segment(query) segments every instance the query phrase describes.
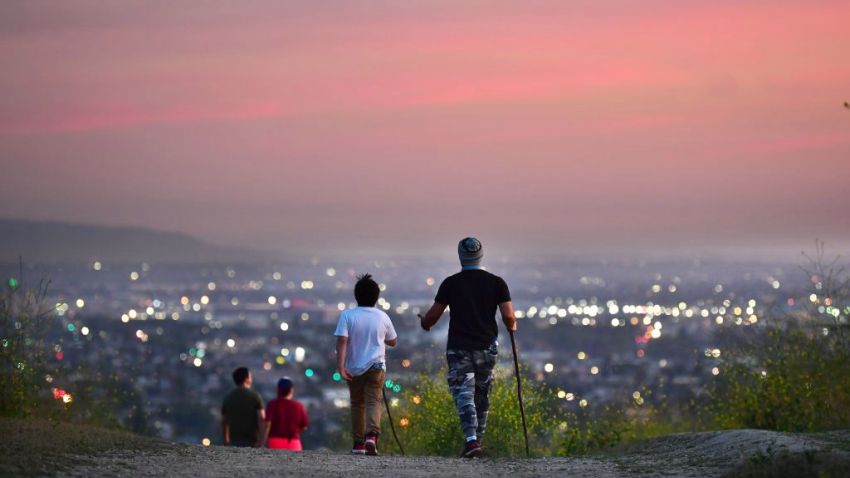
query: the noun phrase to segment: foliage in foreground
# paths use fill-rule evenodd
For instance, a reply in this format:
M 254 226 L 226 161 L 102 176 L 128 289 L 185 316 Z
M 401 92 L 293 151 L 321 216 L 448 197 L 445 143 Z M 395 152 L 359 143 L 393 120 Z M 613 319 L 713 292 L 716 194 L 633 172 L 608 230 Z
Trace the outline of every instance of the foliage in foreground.
M 850 314 L 850 279 L 836 265 L 838 258 L 828 261 L 824 259 L 823 243 L 818 243 L 815 257 L 804 256 L 809 262 L 803 269 L 813 286 L 803 307 L 791 308 L 784 305 L 773 309 L 762 327 L 742 336 L 729 337 L 733 344 L 728 353 L 720 376 L 710 393 L 714 400 L 710 411 L 715 425 L 724 428 L 757 428 L 781 431 L 808 432 L 850 428 L 850 341 L 847 318 Z
M 732 350 L 712 391 L 715 401 L 711 408 L 711 415 L 719 428 L 755 428 L 781 431 L 804 432 L 822 431 L 850 427 L 850 353 L 832 343 L 802 324 L 789 323 L 781 328 L 772 328 L 739 348 Z
M 569 411 L 565 400 L 557 398 L 556 391 L 544 384 L 523 376 L 523 392 L 531 455 L 536 456 L 562 456 L 613 447 L 621 442 L 652 437 L 680 430 L 667 425 L 667 421 L 655 420 L 656 411 L 635 401 L 615 407 L 609 407 L 594 414 L 583 409 L 578 412 Z M 417 385 L 403 394 L 399 407 L 393 410 L 397 432 L 407 454 L 426 455 L 456 456 L 462 448 L 463 437 L 455 407 L 444 378 L 445 369 L 437 373 L 421 375 Z M 490 410 L 487 430 L 483 442 L 489 456 L 524 456 L 525 450 L 522 424 L 518 406 L 514 376 L 500 365 L 496 370 L 497 378 L 493 384 L 490 396 Z M 384 448 L 391 453 L 397 451 L 395 444 L 390 442 L 389 427 L 385 426 Z
M 138 393 L 127 379 L 123 378 L 104 360 L 92 366 L 68 360 L 70 354 L 83 352 L 86 345 L 77 332 L 67 341 L 62 337 L 74 329 L 72 323 L 63 321 L 55 305 L 48 304 L 46 300 L 49 282 L 42 281 L 35 287 L 28 287 L 17 279 L 10 279 L 0 286 L 0 416 L 25 418 L 30 417 L 45 418 L 54 421 L 71 421 L 112 428 L 121 427 L 119 416 L 126 416 L 130 430 L 141 433 L 149 432 L 141 414 L 141 405 Z
M 44 303 L 48 285 L 44 283 L 33 289 L 22 289 L 16 279 L 10 279 L 0 292 L 0 416 L 28 416 L 33 414 L 37 408 L 50 403 L 46 399 L 45 388 L 45 376 L 50 377 L 52 372 L 47 355 L 46 337 L 51 324 L 52 310 L 46 307 Z

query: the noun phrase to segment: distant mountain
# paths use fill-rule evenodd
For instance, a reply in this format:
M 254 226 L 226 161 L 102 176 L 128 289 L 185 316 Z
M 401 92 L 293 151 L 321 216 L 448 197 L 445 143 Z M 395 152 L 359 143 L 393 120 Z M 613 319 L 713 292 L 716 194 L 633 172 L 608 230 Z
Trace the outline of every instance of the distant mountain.
M 0 262 L 17 262 L 19 256 L 29 263 L 69 262 L 103 260 L 122 262 L 212 262 L 246 260 L 259 260 L 262 255 L 255 251 L 213 245 L 188 235 L 135 227 L 115 227 L 56 222 L 41 222 L 18 220 L 0 219 Z

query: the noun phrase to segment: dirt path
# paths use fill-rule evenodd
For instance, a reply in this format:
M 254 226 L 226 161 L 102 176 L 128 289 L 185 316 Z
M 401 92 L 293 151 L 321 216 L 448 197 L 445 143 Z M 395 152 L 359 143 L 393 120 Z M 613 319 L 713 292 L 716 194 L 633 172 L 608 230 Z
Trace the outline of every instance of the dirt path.
M 669 435 L 592 455 L 572 458 L 539 458 L 531 459 L 485 458 L 470 460 L 443 457 L 353 456 L 343 453 L 315 451 L 296 453 L 259 449 L 242 449 L 176 444 L 119 431 L 44 420 L 0 418 L 0 477 L 45 476 L 95 477 L 108 476 L 173 476 L 194 478 L 248 476 L 344 477 L 353 476 L 422 477 L 520 477 L 543 476 L 598 477 L 708 477 L 747 476 L 752 477 L 789 476 L 850 477 L 850 430 L 812 434 L 796 434 L 751 430 L 737 430 Z
M 539 459 L 527 460 L 483 459 L 465 460 L 436 457 L 370 457 L 318 452 L 306 452 L 298 454 L 265 450 L 190 447 L 174 453 L 139 456 L 121 453 L 98 457 L 96 463 L 71 470 L 68 476 L 180 476 L 191 477 L 276 476 L 280 475 L 310 477 L 381 476 L 417 477 L 432 476 L 547 476 L 568 474 L 575 477 L 618 477 L 615 464 L 589 459 Z
M 699 477 L 723 476 L 742 471 L 742 466 L 763 469 L 793 466 L 781 463 L 787 456 L 794 464 L 811 455 L 813 463 L 825 456 L 841 458 L 837 466 L 850 465 L 850 431 L 813 435 L 787 434 L 753 430 L 731 431 L 673 435 L 592 457 L 519 459 L 486 458 L 470 460 L 436 457 L 406 457 L 390 456 L 370 457 L 313 451 L 294 453 L 257 449 L 241 449 L 177 445 L 159 450 L 131 452 L 113 452 L 96 455 L 62 472 L 62 476 L 181 476 L 190 477 L 277 476 L 281 475 L 310 477 L 381 476 L 417 477 L 432 476 L 459 476 L 472 477 L 489 476 L 652 477 L 668 476 Z

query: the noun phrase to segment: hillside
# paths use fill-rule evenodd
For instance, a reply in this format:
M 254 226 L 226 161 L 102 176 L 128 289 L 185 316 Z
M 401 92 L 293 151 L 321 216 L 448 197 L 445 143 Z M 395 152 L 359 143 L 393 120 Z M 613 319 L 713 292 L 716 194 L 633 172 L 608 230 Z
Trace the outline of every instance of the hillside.
M 40 263 L 103 260 L 118 262 L 210 262 L 259 259 L 260 255 L 253 251 L 216 246 L 188 235 L 133 227 L 114 227 L 56 222 L 40 222 L 4 219 L 0 219 L 0 262 L 16 262 L 19 256 L 29 263 Z
M 850 431 L 810 434 L 789 434 L 755 430 L 739 430 L 672 435 L 593 455 L 570 458 L 541 458 L 525 459 L 485 458 L 470 460 L 436 457 L 408 457 L 394 456 L 364 457 L 324 451 L 310 451 L 296 454 L 262 449 L 242 449 L 180 445 L 119 432 L 65 424 L 54 424 L 0 418 L 0 476 L 40 476 L 57 474 L 67 476 L 165 476 L 210 477 L 290 475 L 315 477 L 362 476 L 464 476 L 658 477 L 663 476 L 703 477 L 742 476 L 807 476 L 838 477 L 850 474 Z

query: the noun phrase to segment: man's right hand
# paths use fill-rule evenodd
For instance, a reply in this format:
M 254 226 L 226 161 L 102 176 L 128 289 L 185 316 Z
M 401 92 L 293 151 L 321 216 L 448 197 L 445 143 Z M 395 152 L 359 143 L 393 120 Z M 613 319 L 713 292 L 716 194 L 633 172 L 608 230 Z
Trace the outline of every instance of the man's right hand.
M 516 332 L 517 328 L 517 322 L 512 303 L 511 301 L 506 301 L 498 305 L 503 322 L 507 330 L 511 332 Z
M 340 367 L 339 372 L 342 378 L 346 381 L 351 381 L 354 377 L 345 369 Z
M 423 330 L 427 332 L 430 331 L 430 327 L 427 327 L 425 324 L 425 317 L 420 314 L 417 314 L 417 315 L 420 320 L 420 325 Z

